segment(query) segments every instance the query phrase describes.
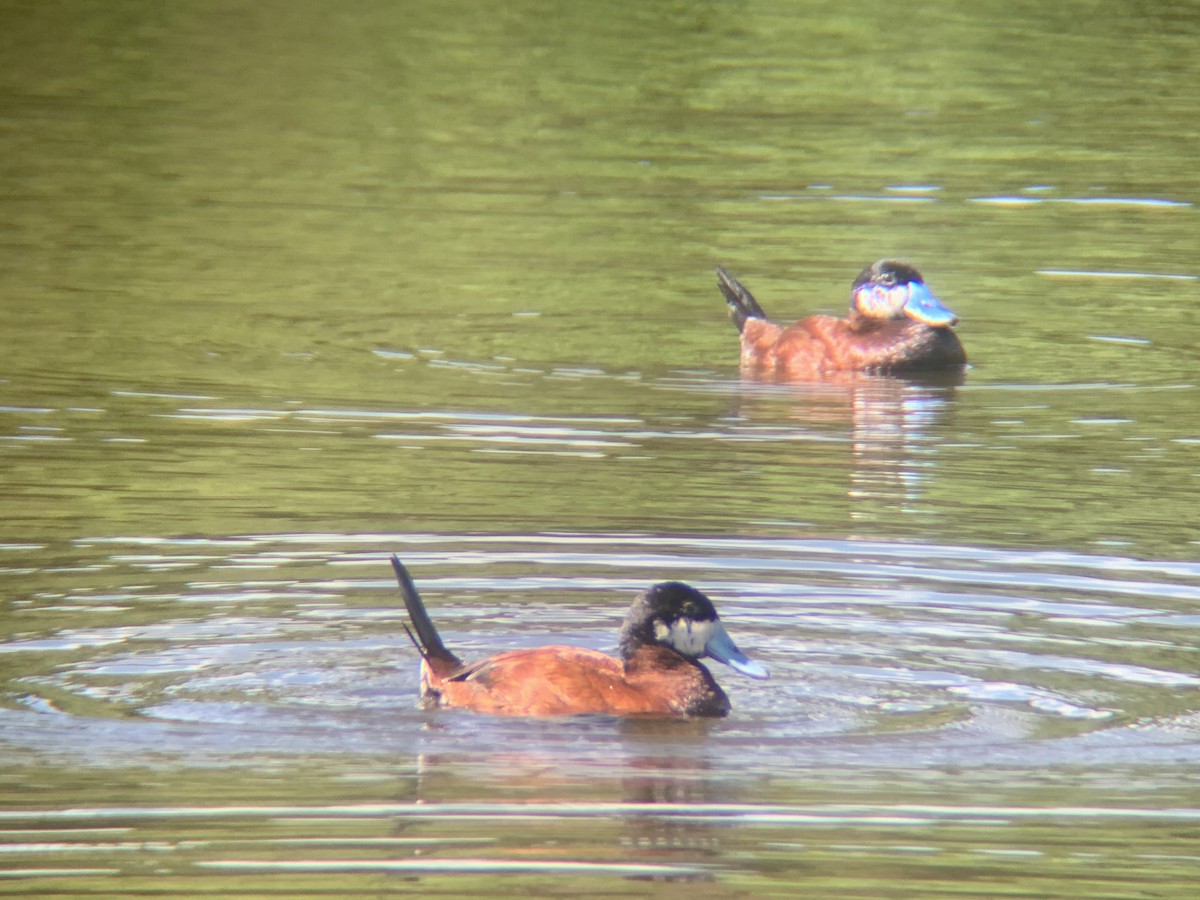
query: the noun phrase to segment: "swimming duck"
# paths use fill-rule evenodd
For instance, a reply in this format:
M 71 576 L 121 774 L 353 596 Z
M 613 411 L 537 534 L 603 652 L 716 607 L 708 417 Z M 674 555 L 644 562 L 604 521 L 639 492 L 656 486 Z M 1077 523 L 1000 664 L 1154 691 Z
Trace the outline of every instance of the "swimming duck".
M 846 318 L 813 314 L 785 327 L 769 320 L 749 290 L 718 265 L 717 280 L 741 336 L 741 363 L 744 370 L 794 379 L 816 379 L 835 372 L 862 372 L 876 374 L 901 374 L 965 366 L 966 355 L 958 336 L 952 329 L 958 318 L 932 294 L 915 268 L 901 261 L 881 260 L 865 268 L 852 284 L 849 313 Z
M 681 582 L 658 583 L 637 594 L 619 632 L 619 659 L 594 650 L 568 646 L 546 646 L 506 651 L 466 665 L 444 645 L 404 565 L 395 554 L 391 560 L 413 629 L 404 626 L 420 655 L 421 705 L 425 708 L 455 708 L 500 715 L 547 716 L 582 714 L 667 717 L 726 716 L 730 710 L 729 700 L 700 659 L 706 657 L 722 662 L 753 679 L 769 678 L 766 668 L 744 656 L 727 634 L 709 597 Z

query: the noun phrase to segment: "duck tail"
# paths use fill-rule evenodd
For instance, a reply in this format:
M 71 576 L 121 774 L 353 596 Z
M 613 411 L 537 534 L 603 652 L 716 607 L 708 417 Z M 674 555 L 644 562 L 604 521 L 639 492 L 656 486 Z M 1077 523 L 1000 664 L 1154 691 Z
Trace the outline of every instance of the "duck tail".
M 731 317 L 739 332 L 743 331 L 747 319 L 767 319 L 766 315 L 751 293 L 738 281 L 721 267 L 717 265 L 716 270 L 719 287 L 724 296 L 729 307 Z
M 461 661 L 445 646 L 424 605 L 407 570 L 396 555 L 392 554 L 391 561 L 412 626 L 412 630 L 405 624 L 405 629 L 422 658 L 436 674 L 442 675 L 461 666 Z

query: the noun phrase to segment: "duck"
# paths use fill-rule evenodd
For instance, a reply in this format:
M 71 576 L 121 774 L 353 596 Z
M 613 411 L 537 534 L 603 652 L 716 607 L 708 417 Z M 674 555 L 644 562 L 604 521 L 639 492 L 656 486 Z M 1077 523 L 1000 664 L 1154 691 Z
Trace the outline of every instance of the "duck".
M 394 553 L 390 558 L 411 625 L 403 625 L 421 658 L 419 706 L 424 709 L 458 709 L 501 716 L 549 717 L 588 714 L 658 718 L 724 717 L 731 711 L 730 700 L 700 659 L 709 657 L 755 679 L 769 679 L 768 669 L 741 653 L 724 628 L 711 600 L 693 586 L 673 581 L 655 584 L 636 595 L 619 631 L 619 656 L 579 647 L 555 645 L 509 650 L 467 664 L 445 646 L 405 566 Z
M 731 317 L 740 334 L 742 371 L 788 379 L 817 380 L 835 373 L 857 372 L 870 374 L 897 375 L 963 368 L 967 361 L 966 353 L 954 329 L 959 318 L 936 298 L 917 269 L 902 260 L 882 259 L 864 268 L 852 284 L 848 316 L 841 318 L 829 315 L 810 315 L 786 326 L 770 321 L 751 293 L 721 266 L 716 267 L 718 285 L 728 305 Z

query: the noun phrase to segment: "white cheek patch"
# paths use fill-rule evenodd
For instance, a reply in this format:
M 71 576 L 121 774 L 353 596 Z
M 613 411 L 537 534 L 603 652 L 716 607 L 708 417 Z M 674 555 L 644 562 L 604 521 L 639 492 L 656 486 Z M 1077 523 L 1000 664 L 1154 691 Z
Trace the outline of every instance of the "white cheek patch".
M 687 657 L 699 657 L 705 654 L 707 644 L 719 626 L 716 620 L 698 621 L 686 618 L 680 618 L 668 624 L 658 619 L 654 624 L 655 637 L 660 642 L 670 646 Z

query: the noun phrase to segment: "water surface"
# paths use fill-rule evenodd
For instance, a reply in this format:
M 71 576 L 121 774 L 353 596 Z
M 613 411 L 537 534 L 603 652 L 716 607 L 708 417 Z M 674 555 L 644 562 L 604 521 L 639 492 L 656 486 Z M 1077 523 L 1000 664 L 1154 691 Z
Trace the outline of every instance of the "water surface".
M 560 895 L 1192 897 L 1197 876 L 1200 598 L 1196 222 L 1197 6 L 930 4 L 900 16 L 887 4 L 529 4 L 209 4 L 202 8 L 63 0 L 0 10 L 0 174 L 7 189 L 0 255 L 0 797 L 0 892 L 16 895 Z M 555 641 L 609 650 L 632 593 L 658 579 L 685 579 L 713 596 L 739 646 L 772 669 L 767 683 L 718 670 L 735 710 L 720 722 L 525 721 L 417 711 L 415 668 L 385 556 L 404 558 L 452 647 L 466 656 Z M 736 344 L 711 270 L 725 264 L 780 318 L 839 309 L 859 268 L 889 254 L 911 259 L 956 313 L 972 365 L 962 379 L 774 385 L 739 378 Z

